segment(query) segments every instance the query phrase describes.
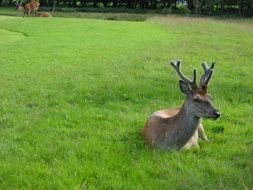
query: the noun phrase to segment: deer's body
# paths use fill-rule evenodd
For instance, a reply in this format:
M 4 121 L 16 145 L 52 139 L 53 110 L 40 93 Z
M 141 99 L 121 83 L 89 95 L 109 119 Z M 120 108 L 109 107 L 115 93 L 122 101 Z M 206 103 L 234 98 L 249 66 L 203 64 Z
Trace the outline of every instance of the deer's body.
M 162 110 L 156 111 L 148 120 L 145 125 L 143 132 L 144 139 L 147 145 L 151 147 L 156 147 L 162 149 L 173 149 L 180 150 L 185 148 L 187 149 L 193 146 L 199 147 L 198 144 L 199 137 L 208 140 L 205 134 L 201 121 L 201 117 L 208 118 L 212 118 L 217 119 L 220 115 L 218 111 L 212 104 L 210 97 L 207 93 L 207 86 L 208 82 L 212 75 L 214 64 L 208 69 L 206 65 L 202 67 L 204 67 L 205 73 L 202 77 L 201 86 L 198 88 L 195 83 L 196 83 L 196 72 L 194 72 L 194 80 L 192 81 L 186 78 L 181 74 L 180 67 L 180 62 L 174 63 L 173 61 L 172 66 L 175 67 L 180 76 L 183 80 L 180 81 L 180 87 L 182 92 L 186 94 L 187 97 L 186 100 L 181 108 Z M 190 89 L 189 84 L 191 87 Z
M 24 11 L 23 12 L 23 17 L 28 16 L 30 17 L 31 16 L 31 12 L 32 14 L 33 12 L 36 17 L 40 4 L 40 3 L 34 0 L 30 1 L 32 2 L 26 3 L 26 4 L 22 6 L 23 5 L 19 5 L 18 10 Z
M 173 130 L 175 130 L 175 127 L 165 124 L 172 118 L 177 118 L 175 119 L 174 120 L 174 124 L 177 119 L 182 121 L 181 115 L 182 114 L 178 112 L 183 108 L 176 108 L 172 109 L 166 109 L 157 111 L 152 114 L 145 126 L 143 132 L 147 144 L 151 145 L 151 147 L 152 147 L 156 146 L 152 143 L 155 143 L 154 139 L 148 136 L 153 133 L 149 131 L 156 131 L 160 127 L 164 129 L 160 129 L 160 130 L 165 131 L 168 135 L 172 135 L 173 134 Z M 188 141 L 183 147 L 183 149 L 187 149 L 191 147 L 192 146 L 199 147 L 198 143 L 199 139 L 200 138 L 209 141 L 205 133 L 203 126 L 200 121 L 196 123 L 198 124 L 198 125 L 195 131 L 191 136 L 192 136 Z M 154 122 L 155 121 L 162 121 L 166 123 L 164 124 L 155 125 L 151 124 L 150 126 L 150 122 Z M 163 148 L 169 147 L 169 145 L 165 145 Z M 154 134 L 158 134 L 160 133 L 153 132 Z M 175 117 L 178 113 L 179 117 Z M 166 137 L 163 139 L 169 138 L 171 137 Z M 185 122 L 188 123 L 192 123 L 190 122 Z M 158 126 L 160 126 L 159 127 L 155 127 Z M 178 130 L 177 127 L 176 130 Z
M 52 17 L 52 14 L 47 12 L 38 12 L 37 15 L 39 17 Z

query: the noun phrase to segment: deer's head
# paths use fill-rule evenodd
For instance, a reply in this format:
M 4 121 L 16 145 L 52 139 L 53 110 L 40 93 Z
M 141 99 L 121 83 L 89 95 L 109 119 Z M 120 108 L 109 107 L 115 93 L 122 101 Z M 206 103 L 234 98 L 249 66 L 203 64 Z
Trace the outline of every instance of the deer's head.
M 180 88 L 182 92 L 186 95 L 186 100 L 185 105 L 188 112 L 200 118 L 208 118 L 217 119 L 221 116 L 218 109 L 214 107 L 211 96 L 208 93 L 208 83 L 210 80 L 212 76 L 214 69 L 214 62 L 209 68 L 206 63 L 203 63 L 202 66 L 204 70 L 204 74 L 202 76 L 200 80 L 200 84 L 201 85 L 197 86 L 196 79 L 196 70 L 194 69 L 193 75 L 193 79 L 191 80 L 189 79 L 181 72 L 180 67 L 181 62 L 179 61 L 172 61 L 171 64 L 175 69 L 181 80 L 179 82 Z
M 16 3 L 16 11 L 23 11 L 24 9 L 24 7 L 20 4 L 22 3 Z

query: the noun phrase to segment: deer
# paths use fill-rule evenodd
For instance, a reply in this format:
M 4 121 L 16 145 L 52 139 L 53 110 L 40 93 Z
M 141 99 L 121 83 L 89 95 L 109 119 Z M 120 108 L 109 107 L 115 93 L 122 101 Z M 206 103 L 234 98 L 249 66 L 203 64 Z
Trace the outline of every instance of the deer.
M 52 14 L 48 12 L 38 12 L 37 15 L 39 17 L 52 17 Z
M 212 119 L 217 120 L 220 116 L 219 110 L 213 105 L 211 96 L 208 93 L 208 84 L 213 74 L 215 63 L 213 63 L 210 67 L 205 63 L 201 63 L 205 73 L 201 77 L 199 86 L 197 85 L 196 78 L 196 69 L 193 70 L 193 78 L 192 80 L 186 77 L 181 71 L 180 66 L 182 61 L 171 61 L 171 66 L 175 69 L 177 73 L 180 78 L 179 83 L 180 90 L 185 94 L 186 98 L 181 108 L 167 109 L 163 110 L 159 110 L 155 112 L 150 116 L 145 125 L 143 129 L 143 137 L 145 142 L 148 146 L 152 148 L 156 148 L 164 150 L 177 150 L 179 151 L 188 149 L 194 147 L 199 148 L 198 142 L 200 138 L 209 141 L 206 135 L 202 123 L 202 118 Z
M 23 17 L 26 17 L 28 15 L 30 17 L 32 12 L 34 12 L 35 17 L 36 16 L 38 11 L 38 9 L 40 5 L 40 3 L 34 0 L 30 1 L 32 2 L 27 3 L 24 5 L 23 6 L 20 4 L 17 5 L 18 9 L 17 10 L 23 11 Z

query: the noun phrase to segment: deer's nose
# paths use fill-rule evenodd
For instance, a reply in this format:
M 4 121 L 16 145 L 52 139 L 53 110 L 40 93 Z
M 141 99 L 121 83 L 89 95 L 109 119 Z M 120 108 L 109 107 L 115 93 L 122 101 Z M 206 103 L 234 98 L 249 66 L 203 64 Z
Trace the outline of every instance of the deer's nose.
M 220 114 L 218 110 L 215 110 L 217 111 L 213 111 L 215 112 L 213 113 L 215 117 L 215 119 L 218 119 L 220 116 Z

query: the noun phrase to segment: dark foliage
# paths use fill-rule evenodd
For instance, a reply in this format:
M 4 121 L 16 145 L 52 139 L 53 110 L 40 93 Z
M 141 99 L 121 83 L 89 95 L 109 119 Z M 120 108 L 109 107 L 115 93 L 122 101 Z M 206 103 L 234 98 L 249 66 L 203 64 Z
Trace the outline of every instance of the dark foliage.
M 165 13 L 179 13 L 188 14 L 189 12 L 193 14 L 214 15 L 226 15 L 249 16 L 253 16 L 253 0 L 177 0 L 117 0 L 39 0 L 42 6 L 48 6 L 53 7 L 54 4 L 57 8 L 68 7 L 80 7 L 78 8 L 87 7 L 101 7 L 105 8 L 109 7 L 116 8 L 114 7 L 126 8 L 135 9 L 133 8 L 148 9 L 163 9 Z M 14 5 L 18 1 L 28 1 L 26 0 L 0 0 L 0 6 L 9 6 Z

